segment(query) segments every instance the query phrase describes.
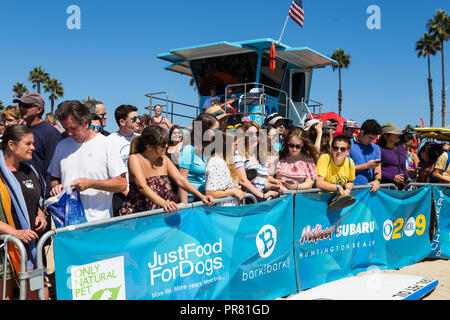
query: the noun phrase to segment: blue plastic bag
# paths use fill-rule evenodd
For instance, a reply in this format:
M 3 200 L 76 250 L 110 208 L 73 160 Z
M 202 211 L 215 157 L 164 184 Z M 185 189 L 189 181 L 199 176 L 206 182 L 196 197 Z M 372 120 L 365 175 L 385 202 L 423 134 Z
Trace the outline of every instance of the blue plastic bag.
M 83 206 L 80 199 L 80 193 L 74 188 L 67 187 L 63 192 L 56 196 L 46 200 L 45 204 L 53 219 L 56 228 L 61 228 L 66 226 L 79 224 L 87 222 Z

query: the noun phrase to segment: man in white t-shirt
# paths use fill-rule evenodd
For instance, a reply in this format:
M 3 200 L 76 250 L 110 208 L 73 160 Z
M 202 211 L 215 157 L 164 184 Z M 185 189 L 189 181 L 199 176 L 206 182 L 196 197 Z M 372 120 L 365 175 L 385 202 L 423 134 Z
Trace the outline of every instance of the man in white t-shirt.
M 97 133 L 90 129 L 91 113 L 85 105 L 75 100 L 61 102 L 56 111 L 56 116 L 68 134 L 69 138 L 63 139 L 57 146 L 47 172 L 52 176 L 50 194 L 54 196 L 61 193 L 67 185 L 80 191 L 81 201 L 85 211 L 88 222 L 109 218 L 113 215 L 112 204 L 112 197 L 114 192 L 123 192 L 126 188 L 126 174 L 127 170 L 121 158 L 117 147 L 103 135 Z
M 130 150 L 131 140 L 140 134 L 135 133 L 139 128 L 140 120 L 137 111 L 137 107 L 130 105 L 121 105 L 115 109 L 115 118 L 119 128 L 118 132 L 112 133 L 107 137 L 119 150 L 121 158 L 127 168 L 128 168 L 128 161 Z M 128 186 L 126 191 L 118 193 L 114 193 L 113 198 L 113 208 L 114 216 L 118 216 L 118 211 L 122 206 L 124 200 L 128 192 Z M 128 182 L 128 171 L 127 173 L 127 184 Z

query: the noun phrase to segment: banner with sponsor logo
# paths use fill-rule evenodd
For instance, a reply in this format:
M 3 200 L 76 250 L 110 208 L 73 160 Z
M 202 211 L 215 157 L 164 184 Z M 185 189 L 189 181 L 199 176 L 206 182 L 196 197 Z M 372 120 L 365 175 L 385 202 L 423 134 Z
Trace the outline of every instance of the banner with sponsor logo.
M 431 185 L 415 191 L 406 192 L 381 189 L 377 192 L 371 193 L 368 188 L 352 193 L 357 200 L 353 205 L 339 211 L 327 211 L 327 203 L 334 194 L 299 194 L 295 196 L 294 225 L 294 242 L 298 290 L 303 290 L 372 269 L 394 269 L 413 264 L 427 256 L 430 251 L 429 226 L 431 203 Z
M 437 228 L 432 240 L 431 245 L 431 252 L 429 256 L 431 258 L 435 258 L 450 259 L 450 189 L 438 187 L 433 187 L 433 195 L 436 214 L 437 222 Z
M 58 300 L 79 300 L 126 299 L 130 300 L 151 299 L 272 299 L 296 292 L 295 269 L 292 246 L 293 232 L 293 196 L 241 207 L 201 207 L 186 209 L 173 213 L 120 221 L 59 233 L 54 238 L 54 246 L 56 286 Z

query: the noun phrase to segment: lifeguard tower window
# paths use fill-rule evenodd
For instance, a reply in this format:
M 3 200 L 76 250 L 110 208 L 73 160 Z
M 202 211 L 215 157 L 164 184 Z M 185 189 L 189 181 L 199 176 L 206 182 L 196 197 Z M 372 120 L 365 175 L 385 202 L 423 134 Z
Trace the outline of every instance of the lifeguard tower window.
M 262 57 L 260 77 L 260 83 L 280 90 L 282 85 L 287 63 L 280 59 L 276 58 L 276 67 L 273 73 L 270 69 L 270 57 L 268 53 L 264 53 Z M 274 90 L 270 88 L 266 88 L 266 93 L 274 97 L 278 97 L 281 92 Z
M 200 95 L 205 96 L 209 96 L 211 86 L 216 85 L 218 95 L 224 95 L 225 87 L 228 85 L 243 83 L 255 82 L 258 57 L 256 53 L 252 52 L 251 53 L 247 53 L 193 60 L 190 63 L 192 73 L 196 81 Z M 236 87 L 232 90 L 243 92 L 244 88 L 241 89 Z M 248 91 L 252 87 L 247 87 Z
M 292 75 L 292 84 L 291 82 L 292 87 L 291 98 L 293 102 L 300 102 L 303 97 L 304 99 L 305 95 L 305 73 L 303 72 L 297 72 Z

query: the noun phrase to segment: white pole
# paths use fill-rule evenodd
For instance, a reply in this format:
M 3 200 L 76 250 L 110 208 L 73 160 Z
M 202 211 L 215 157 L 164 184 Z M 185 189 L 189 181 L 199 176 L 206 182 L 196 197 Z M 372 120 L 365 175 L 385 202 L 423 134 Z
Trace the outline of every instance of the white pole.
M 285 21 L 281 34 L 277 43 L 279 44 L 281 40 L 282 36 L 284 33 L 285 28 L 288 20 L 289 19 L 289 15 L 288 15 Z

